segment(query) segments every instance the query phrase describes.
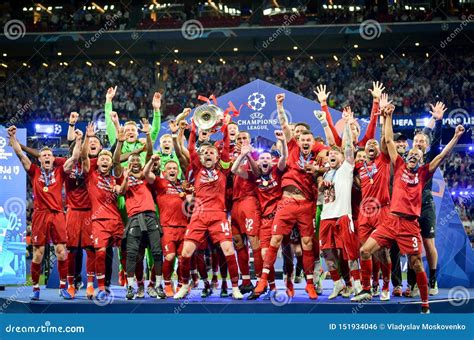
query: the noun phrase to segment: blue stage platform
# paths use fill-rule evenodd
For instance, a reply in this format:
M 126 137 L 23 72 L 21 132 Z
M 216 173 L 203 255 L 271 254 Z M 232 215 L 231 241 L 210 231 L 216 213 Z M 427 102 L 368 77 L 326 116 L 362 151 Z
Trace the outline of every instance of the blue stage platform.
M 81 289 L 77 294 L 75 299 L 67 301 L 59 297 L 57 289 L 41 289 L 41 300 L 32 302 L 28 299 L 32 287 L 7 287 L 5 291 L 0 291 L 0 308 L 3 313 L 420 313 L 420 298 L 391 297 L 391 301 L 381 302 L 377 296 L 371 301 L 363 304 L 353 303 L 348 299 L 339 297 L 329 302 L 327 298 L 332 288 L 332 284 L 328 279 L 324 283 L 324 292 L 316 301 L 309 300 L 305 292 L 303 283 L 295 285 L 296 296 L 290 301 L 284 292 L 283 281 L 276 282 L 281 294 L 275 299 L 262 299 L 250 301 L 246 300 L 236 301 L 231 298 L 219 298 L 219 288 L 209 297 L 203 300 L 200 296 L 201 288 L 193 289 L 188 297 L 182 300 L 175 300 L 171 299 L 161 300 L 153 299 L 147 296 L 143 299 L 129 301 L 125 299 L 125 291 L 123 287 L 114 286 L 109 300 L 101 304 L 96 301 L 90 301 L 85 298 L 85 290 Z M 463 289 L 462 294 L 454 294 L 448 289 L 440 289 L 439 295 L 430 297 L 432 313 L 472 313 L 474 309 L 474 289 Z M 462 296 L 459 300 L 451 298 Z

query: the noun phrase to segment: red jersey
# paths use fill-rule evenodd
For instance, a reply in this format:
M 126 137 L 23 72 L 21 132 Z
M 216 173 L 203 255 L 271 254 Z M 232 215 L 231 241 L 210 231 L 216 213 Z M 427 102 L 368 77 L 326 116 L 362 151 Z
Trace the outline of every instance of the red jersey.
M 54 161 L 52 170 L 48 172 L 43 171 L 41 167 L 32 163 L 27 173 L 31 178 L 31 183 L 33 188 L 34 202 L 34 210 L 49 210 L 63 212 L 62 188 L 66 175 L 63 170 L 63 166 L 66 160 L 65 158 L 58 158 Z
M 65 182 L 66 200 L 68 208 L 75 209 L 91 209 L 91 204 L 86 186 L 84 175 L 81 168 L 80 164 L 75 164 L 70 174 L 66 174 Z
M 105 176 L 98 172 L 97 161 L 91 160 L 90 170 L 85 176 L 87 188 L 88 191 L 92 209 L 92 220 L 100 220 L 104 219 L 115 220 L 121 220 L 121 216 L 117 206 L 117 200 L 118 196 L 114 191 L 114 187 L 122 182 L 123 176 L 116 178 L 111 175 Z
M 282 188 L 289 186 L 294 186 L 302 192 L 306 199 L 312 201 L 316 201 L 317 195 L 317 189 L 315 181 L 312 174 L 307 173 L 304 169 L 306 164 L 315 161 L 316 157 L 322 150 L 327 149 L 321 142 L 315 142 L 309 155 L 304 157 L 294 137 L 288 142 L 288 151 L 287 170 L 283 176 L 282 181 Z
M 391 209 L 391 212 L 419 217 L 421 213 L 422 199 L 422 192 L 426 182 L 434 175 L 429 170 L 429 164 L 426 164 L 420 167 L 415 171 L 408 169 L 406 164 L 402 157 L 398 155 L 394 169 L 393 186 Z
M 368 162 L 358 162 L 355 168 L 355 172 L 359 174 L 362 197 L 362 201 L 369 199 L 378 201 L 382 207 L 390 203 L 390 195 L 389 191 L 390 179 L 390 157 L 382 152 L 375 158 L 375 160 L 369 164 Z
M 195 177 L 194 185 L 195 191 L 195 211 L 199 212 L 208 211 L 226 211 L 225 198 L 225 192 L 228 170 L 224 170 L 217 168 L 209 170 L 202 166 L 195 168 L 194 178 Z
M 256 196 L 255 191 L 257 184 L 255 183 L 255 179 L 253 173 L 250 168 L 250 163 L 246 157 L 241 163 L 241 167 L 246 171 L 248 175 L 248 179 L 245 179 L 237 175 L 233 176 L 233 189 L 232 193 L 233 197 L 232 197 L 234 201 L 244 197 L 251 196 Z
M 358 214 L 359 215 L 361 200 L 362 202 L 362 197 L 361 190 L 357 189 L 353 186 L 352 188 L 351 197 L 351 202 L 352 218 L 355 222 L 358 218 Z
M 255 182 L 257 186 L 257 196 L 261 207 L 262 217 L 265 217 L 277 211 L 277 205 L 282 196 L 282 192 L 281 185 L 283 173 L 279 170 L 278 166 L 274 165 L 271 171 L 268 175 L 263 175 L 256 179 Z
M 127 212 L 129 217 L 133 216 L 137 214 L 149 211 L 154 212 L 155 208 L 154 201 L 152 193 L 151 188 L 143 179 L 139 179 L 135 178 L 131 173 L 128 178 L 128 187 L 125 194 L 126 206 Z
M 180 195 L 184 191 L 180 182 L 173 183 L 163 178 L 157 176 L 153 184 L 153 188 L 156 193 L 156 202 L 159 208 L 160 225 L 164 227 L 180 227 L 187 226 L 188 220 L 184 213 L 185 209 L 184 205 L 185 205 L 186 196 Z

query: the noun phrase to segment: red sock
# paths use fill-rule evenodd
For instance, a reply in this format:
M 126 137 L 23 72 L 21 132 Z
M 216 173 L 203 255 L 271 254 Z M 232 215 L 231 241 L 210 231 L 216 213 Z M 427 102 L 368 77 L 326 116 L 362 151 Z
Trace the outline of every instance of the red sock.
M 75 264 L 76 258 L 76 249 L 73 249 L 68 252 L 67 263 L 68 263 L 67 276 L 67 280 L 69 285 L 74 285 L 75 270 L 76 262 Z
M 355 281 L 360 280 L 360 270 L 358 269 L 356 270 L 352 270 L 351 269 L 350 274 L 354 280 Z
M 372 259 L 373 264 L 372 271 L 373 284 L 374 286 L 378 286 L 379 285 L 380 271 L 380 261 L 374 257 Z
M 242 284 L 247 285 L 251 283 L 250 278 L 249 257 L 248 249 L 247 246 L 245 246 L 237 250 L 237 255 L 238 263 L 240 271 L 242 278 Z M 230 272 L 230 267 L 229 270 Z
M 361 283 L 364 290 L 370 291 L 370 279 L 372 275 L 372 261 L 371 259 L 365 260 L 361 259 L 360 261 L 361 271 L 360 269 L 361 277 Z
M 177 275 L 178 279 L 178 283 L 181 283 L 182 282 L 182 278 L 181 267 L 183 267 L 179 264 L 181 263 L 180 258 L 182 257 L 179 257 L 178 260 Z
M 184 257 L 183 255 L 180 259 L 180 266 L 179 264 L 181 275 L 181 279 L 183 284 L 189 284 L 190 271 L 191 263 L 191 257 Z
M 341 271 L 342 277 L 343 277 L 346 284 L 346 285 L 351 286 L 350 273 L 350 269 L 348 263 L 349 262 L 341 257 L 340 265 Z
M 217 273 L 219 268 L 219 257 L 216 249 L 213 249 L 211 253 L 211 264 L 213 273 Z
M 389 290 L 390 278 L 391 273 L 392 265 L 391 263 L 385 263 L 381 262 L 380 264 L 382 273 L 383 281 L 383 285 L 382 290 Z
M 268 274 L 267 271 L 272 271 L 277 256 L 278 248 L 271 245 L 268 248 L 264 258 L 263 267 L 263 268 L 268 270 L 266 271 L 264 269 L 262 272 L 261 278 L 263 279 L 267 279 L 268 281 Z
M 66 288 L 67 277 L 68 265 L 67 259 L 65 260 L 58 260 L 57 263 L 59 276 L 60 284 L 60 289 Z
M 33 286 L 38 285 L 39 285 L 39 281 L 41 269 L 41 263 L 39 263 L 31 262 L 31 270 L 30 268 L 31 274 L 31 278 Z
M 96 252 L 95 261 L 95 269 L 98 285 L 99 290 L 105 290 L 105 262 L 106 252 L 104 251 L 98 251 Z
M 172 272 L 173 268 L 174 260 L 172 261 L 170 261 L 165 258 L 163 264 L 163 270 L 162 268 L 163 273 L 163 277 L 165 281 L 170 281 L 171 279 Z
M 202 280 L 207 280 L 208 278 L 208 274 L 206 269 L 206 265 L 205 261 L 204 252 L 199 251 L 196 258 L 197 268 L 200 276 Z
M 197 252 L 196 252 L 192 255 L 190 265 L 190 270 L 192 271 L 191 276 L 193 282 L 198 280 L 197 269 Z
M 226 256 L 226 260 L 228 267 L 229 272 L 232 285 L 232 287 L 237 287 L 239 278 L 238 267 L 237 262 L 234 255 L 228 255 L 230 256 Z
M 424 272 L 420 272 L 416 273 L 416 280 L 420 293 L 420 295 L 422 303 L 422 307 L 427 307 L 429 306 L 428 299 L 428 280 L 426 274 L 426 272 L 422 271 Z
M 268 275 L 268 281 L 270 288 L 270 290 L 274 290 L 276 289 L 275 280 L 275 272 L 273 266 Z
M 313 284 L 313 280 L 314 262 L 314 255 L 312 250 L 306 250 L 302 249 L 303 255 L 303 268 L 306 276 L 306 280 L 307 284 Z
M 226 260 L 224 255 L 220 247 L 219 247 L 217 251 L 218 252 L 219 264 L 220 272 L 222 281 L 225 283 L 228 275 L 228 268 Z
M 296 268 L 301 268 L 299 269 L 303 270 L 303 257 L 302 255 L 300 256 L 296 256 L 297 261 L 296 266 Z M 297 274 L 299 273 L 297 270 Z M 314 252 L 313 255 L 314 257 Z
M 331 270 L 330 273 L 331 278 L 334 282 L 340 280 L 340 276 L 338 270 Z
M 86 262 L 87 280 L 88 284 L 94 282 L 95 270 L 95 253 L 94 251 L 90 249 L 86 249 L 86 256 L 87 254 Z
M 254 267 L 256 275 L 259 278 L 261 275 L 263 267 L 263 260 L 261 250 L 261 248 L 256 248 L 258 249 L 253 250 L 254 262 Z

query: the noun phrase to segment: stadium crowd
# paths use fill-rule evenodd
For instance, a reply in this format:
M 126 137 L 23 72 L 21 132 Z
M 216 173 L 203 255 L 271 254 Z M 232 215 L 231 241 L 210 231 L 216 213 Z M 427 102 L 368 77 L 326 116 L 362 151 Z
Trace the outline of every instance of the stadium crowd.
M 115 84 L 123 89 L 116 100 L 117 112 L 124 118 L 129 117 L 134 119 L 150 115 L 149 97 L 154 87 L 164 91 L 164 120 L 176 115 L 185 107 L 193 107 L 199 103 L 197 96 L 212 93 L 219 96 L 256 79 L 261 79 L 311 99 L 316 99 L 313 92 L 315 84 L 326 83 L 336 94 L 329 99 L 330 107 L 341 109 L 349 101 L 356 116 L 369 116 L 371 103 L 367 95 L 368 75 L 373 79 L 380 79 L 393 94 L 393 102 L 396 107 L 395 114 L 428 113 L 428 104 L 442 97 L 449 110 L 460 108 L 473 112 L 474 108 L 473 100 L 474 89 L 472 81 L 474 75 L 473 54 L 461 55 L 456 53 L 444 55 L 438 53 L 428 59 L 425 55 L 387 56 L 383 59 L 379 57 L 362 57 L 360 61 L 354 56 L 347 55 L 336 60 L 330 57 L 310 59 L 307 56 L 290 62 L 284 57 L 269 59 L 227 59 L 224 64 L 216 60 L 208 60 L 200 65 L 196 60 L 162 61 L 159 66 L 152 62 L 139 62 L 131 64 L 127 61 L 120 62 L 118 67 L 112 67 L 106 61 L 96 62 L 90 67 L 83 62 L 70 62 L 67 67 L 54 62 L 47 67 L 40 65 L 10 67 L 6 70 L 0 97 L 0 122 L 7 122 L 21 110 L 21 119 L 27 121 L 33 118 L 40 120 L 67 120 L 70 111 L 78 111 L 83 120 L 92 120 L 96 111 L 103 109 L 97 93 L 110 84 Z M 159 79 L 155 78 L 156 73 L 160 74 Z M 36 93 L 32 98 L 29 93 Z

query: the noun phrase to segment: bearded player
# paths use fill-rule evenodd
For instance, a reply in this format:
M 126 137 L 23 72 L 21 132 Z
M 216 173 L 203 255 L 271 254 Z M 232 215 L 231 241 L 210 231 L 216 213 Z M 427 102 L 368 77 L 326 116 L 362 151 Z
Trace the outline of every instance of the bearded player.
M 262 255 L 258 238 L 260 225 L 260 209 L 259 204 L 255 190 L 256 189 L 255 176 L 251 169 L 257 167 L 251 154 L 248 152 L 244 157 L 239 156 L 232 167 L 232 172 L 239 175 L 234 177 L 233 182 L 233 197 L 231 218 L 232 224 L 232 233 L 237 254 L 239 267 L 242 277 L 242 283 L 239 287 L 243 295 L 253 291 L 254 287 L 250 279 L 249 252 L 246 240 L 248 238 L 254 257 L 254 267 L 257 278 L 261 275 L 263 263 Z M 237 136 L 237 149 L 249 151 L 250 144 L 250 134 L 245 131 L 240 131 Z M 254 163 L 252 167 L 251 163 Z
M 261 223 L 259 231 L 259 238 L 262 258 L 264 257 L 269 247 L 272 234 L 273 219 L 276 213 L 278 203 L 282 195 L 281 184 L 281 180 L 286 167 L 286 163 L 288 152 L 285 136 L 282 131 L 275 131 L 275 137 L 282 143 L 282 153 L 276 165 L 273 161 L 272 155 L 268 152 L 260 153 L 257 163 L 259 171 L 252 176 L 256 184 L 256 191 L 261 211 Z M 232 169 L 235 174 L 244 178 L 249 179 L 249 173 L 241 170 L 240 164 L 245 157 L 251 158 L 251 149 L 249 145 L 244 145 L 241 149 L 241 153 L 234 163 Z M 271 267 L 268 277 L 268 283 L 271 292 L 276 292 L 275 277 L 274 267 Z M 251 293 L 247 299 L 250 300 L 258 298 L 257 294 Z
M 88 157 L 83 157 L 83 170 L 89 195 L 91 201 L 92 211 L 91 223 L 96 255 L 95 267 L 98 286 L 96 297 L 99 301 L 105 300 L 108 294 L 105 289 L 105 267 L 106 247 L 111 246 L 119 247 L 121 243 L 124 228 L 119 210 L 117 206 L 117 199 L 123 177 L 120 164 L 113 165 L 113 157 L 110 151 L 102 150 L 99 154 L 98 158 L 90 160 Z M 91 122 L 87 128 L 85 140 L 83 146 L 83 154 L 87 154 L 89 147 L 89 138 L 94 136 L 94 129 Z
M 336 298 L 344 289 L 344 282 L 341 278 L 338 271 L 337 264 L 338 259 L 343 255 L 342 258 L 349 261 L 350 274 L 354 278 L 355 284 L 355 289 L 357 293 L 361 291 L 359 266 L 358 261 L 359 256 L 358 251 L 359 241 L 357 237 L 352 219 L 351 202 L 351 195 L 353 182 L 354 154 L 351 132 L 351 117 L 347 116 L 344 118 L 345 124 L 345 128 L 343 138 L 345 144 L 343 152 L 339 147 L 335 146 L 331 147 L 328 157 L 329 169 L 323 176 L 322 188 L 324 197 L 322 209 L 319 236 L 321 248 L 332 279 L 334 284 L 333 290 L 328 299 L 330 300 Z
M 315 142 L 314 137 L 311 132 L 307 130 L 303 131 L 297 140 L 291 137 L 291 133 L 283 106 L 285 94 L 278 94 L 276 97 L 279 120 L 288 142 L 289 155 L 287 162 L 287 170 L 282 179 L 283 196 L 278 206 L 272 229 L 272 237 L 264 261 L 264 267 L 261 278 L 255 290 L 255 294 L 261 295 L 267 286 L 269 273 L 276 260 L 277 252 L 285 235 L 289 234 L 296 223 L 302 240 L 303 256 L 303 265 L 307 280 L 306 291 L 311 299 L 317 299 L 318 296 L 313 281 L 314 259 L 312 238 L 314 234 L 314 215 L 316 208 L 316 197 L 317 189 L 312 174 L 307 171 L 308 167 L 325 148 L 323 144 Z M 287 287 L 288 295 L 294 296 L 294 287 Z
M 238 268 L 235 256 L 235 252 L 232 242 L 232 236 L 227 217 L 225 202 L 225 186 L 230 165 L 229 150 L 229 140 L 227 122 L 223 125 L 224 145 L 220 159 L 218 149 L 212 144 L 201 145 L 198 154 L 192 141 L 195 140 L 196 128 L 193 121 L 189 148 L 191 159 L 190 168 L 194 175 L 194 191 L 195 206 L 191 219 L 185 233 L 183 249 L 181 255 L 182 276 L 183 286 L 174 296 L 175 300 L 183 298 L 188 294 L 191 256 L 197 248 L 204 240 L 207 232 L 213 243 L 219 243 L 226 258 L 232 284 L 232 295 L 234 299 L 242 299 L 243 297 L 238 287 Z
M 31 265 L 31 278 L 33 286 L 33 292 L 31 296 L 31 300 L 39 300 L 40 294 L 39 280 L 41 269 L 41 263 L 43 259 L 45 249 L 45 245 L 51 241 L 54 245 L 59 275 L 60 285 L 60 295 L 65 299 L 72 299 L 66 287 L 67 271 L 67 253 L 66 249 L 67 237 L 65 214 L 63 210 L 62 193 L 63 182 L 66 176 L 64 172 L 63 166 L 66 161 L 64 158 L 55 158 L 51 149 L 44 147 L 39 152 L 39 158 L 40 166 L 32 163 L 27 156 L 23 154 L 21 147 L 16 138 L 16 127 L 12 126 L 8 128 L 10 143 L 28 175 L 30 176 L 33 189 L 34 198 L 34 210 L 32 220 L 32 231 L 33 259 Z M 78 135 L 76 142 L 80 145 L 82 135 Z
M 440 154 L 427 164 L 422 164 L 423 152 L 416 148 L 410 149 L 406 162 L 398 154 L 393 140 L 392 117 L 394 106 L 390 105 L 381 112 L 385 115 L 385 137 L 391 161 L 394 166 L 394 178 L 391 207 L 387 222 L 374 232 L 370 236 L 361 248 L 362 283 L 364 290 L 358 295 L 359 301 L 371 298 L 369 289 L 370 285 L 371 260 L 369 256 L 381 247 L 389 247 L 394 242 L 398 243 L 401 253 L 408 255 L 410 264 L 416 273 L 416 279 L 420 292 L 423 314 L 430 313 L 428 298 L 428 281 L 421 258 L 422 250 L 422 241 L 418 219 L 421 213 L 422 197 L 423 188 L 439 166 L 453 149 L 464 132 L 464 127 L 460 125 L 457 126 L 453 137 Z

